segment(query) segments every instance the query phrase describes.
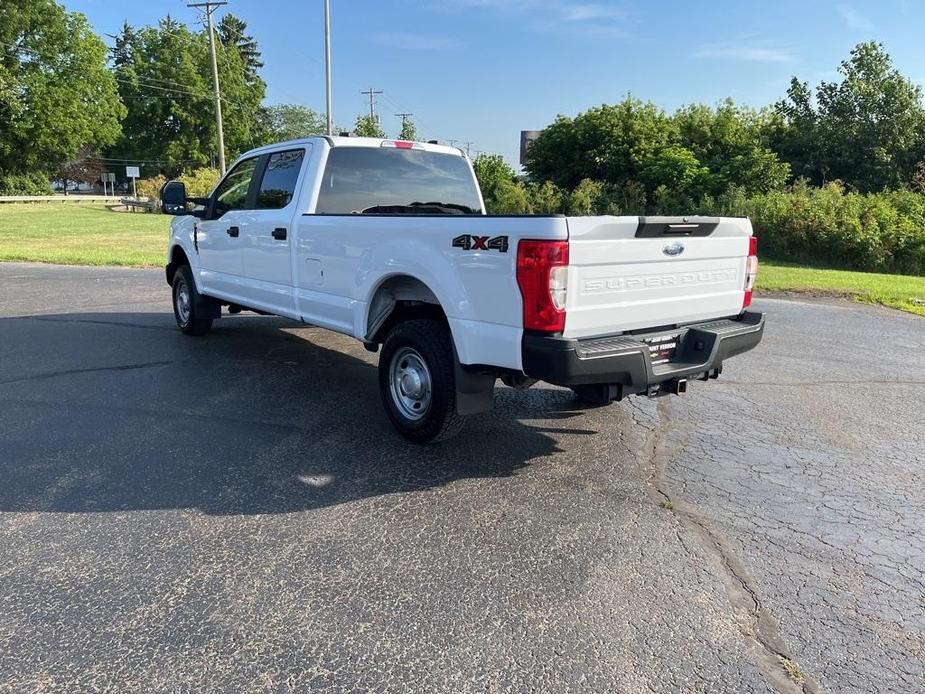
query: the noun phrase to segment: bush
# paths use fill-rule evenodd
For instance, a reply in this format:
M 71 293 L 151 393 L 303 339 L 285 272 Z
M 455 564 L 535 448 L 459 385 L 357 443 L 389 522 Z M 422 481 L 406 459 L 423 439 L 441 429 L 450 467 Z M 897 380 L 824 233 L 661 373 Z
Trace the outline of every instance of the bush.
M 49 179 L 45 173 L 39 172 L 34 173 L 14 174 L 0 174 L 0 195 L 11 196 L 34 195 L 52 195 L 52 191 Z
M 527 188 L 519 181 L 504 181 L 500 182 L 495 191 L 495 197 L 493 201 L 486 200 L 489 214 L 527 214 L 531 212 Z
M 846 191 L 840 183 L 831 183 L 822 188 L 810 188 L 803 183 L 797 183 L 790 190 L 746 197 L 733 191 L 719 201 L 711 213 L 751 217 L 763 255 L 775 259 L 813 265 L 876 272 L 911 274 L 925 274 L 925 196 L 911 191 L 899 191 L 863 194 Z
M 167 179 L 162 174 L 154 177 L 136 181 L 136 186 L 137 194 L 141 197 L 146 197 L 155 202 L 154 211 L 160 212 L 160 192 Z
M 218 169 L 203 167 L 188 173 L 184 173 L 177 179 L 185 184 L 188 197 L 207 197 L 217 185 L 221 176 Z
M 566 201 L 568 214 L 573 216 L 592 215 L 604 212 L 602 204 L 605 198 L 604 184 L 585 178 L 579 184 L 567 197 Z
M 527 190 L 530 211 L 535 214 L 557 214 L 562 212 L 564 203 L 566 198 L 558 187 L 550 181 L 547 181 L 541 185 L 531 185 Z
M 846 191 L 840 182 L 831 183 L 822 188 L 811 188 L 802 180 L 785 190 L 749 195 L 744 188 L 733 186 L 718 196 L 704 195 L 695 200 L 689 193 L 661 185 L 648 197 L 644 185 L 629 181 L 621 185 L 609 185 L 585 178 L 572 191 L 563 191 L 550 182 L 526 186 L 518 181 L 501 181 L 489 210 L 495 213 L 544 214 L 562 212 L 575 216 L 609 214 L 636 215 L 713 215 L 750 217 L 759 239 L 762 257 L 801 264 L 862 271 L 925 275 L 925 194 L 909 190 L 864 194 Z

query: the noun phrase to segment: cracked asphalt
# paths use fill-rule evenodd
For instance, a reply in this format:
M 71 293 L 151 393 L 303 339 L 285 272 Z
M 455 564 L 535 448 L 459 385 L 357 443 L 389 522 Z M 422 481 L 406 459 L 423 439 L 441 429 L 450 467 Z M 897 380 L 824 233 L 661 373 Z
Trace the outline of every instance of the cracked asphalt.
M 184 338 L 174 327 L 162 271 L 0 264 L 0 691 L 669 692 L 922 692 L 925 688 L 925 502 L 921 493 L 925 463 L 925 320 L 871 306 L 759 299 L 755 306 L 769 315 L 765 340 L 756 351 L 730 361 L 720 381 L 694 384 L 683 398 L 637 399 L 599 409 L 583 409 L 562 388 L 497 389 L 495 412 L 471 422 L 461 437 L 436 447 L 417 448 L 394 435 L 380 406 L 374 356 L 349 339 L 277 319 L 246 315 L 223 318 L 205 339 Z

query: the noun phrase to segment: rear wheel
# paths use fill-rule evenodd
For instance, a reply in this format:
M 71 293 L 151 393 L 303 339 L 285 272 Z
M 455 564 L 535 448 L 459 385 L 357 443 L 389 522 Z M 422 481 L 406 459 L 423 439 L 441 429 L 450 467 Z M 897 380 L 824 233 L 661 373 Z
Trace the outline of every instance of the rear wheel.
M 427 443 L 445 440 L 459 433 L 465 420 L 457 414 L 452 339 L 448 326 L 440 320 L 417 319 L 399 323 L 387 335 L 380 354 L 379 369 L 379 384 L 384 406 L 391 422 L 404 437 L 417 443 Z
M 212 319 L 198 318 L 197 313 L 197 307 L 200 298 L 195 286 L 190 265 L 182 265 L 176 270 L 173 280 L 173 305 L 176 322 L 181 331 L 187 335 L 198 336 L 206 334 L 212 326 Z

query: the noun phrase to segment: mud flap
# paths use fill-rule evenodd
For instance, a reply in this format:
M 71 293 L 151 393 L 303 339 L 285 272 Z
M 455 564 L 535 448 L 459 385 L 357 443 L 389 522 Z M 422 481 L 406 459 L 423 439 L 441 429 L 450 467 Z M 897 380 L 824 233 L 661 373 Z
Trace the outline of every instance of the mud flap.
M 456 409 L 458 414 L 462 416 L 477 414 L 489 411 L 494 407 L 494 385 L 497 377 L 493 374 L 488 374 L 467 369 L 460 364 L 454 350 L 454 377 L 456 392 Z
M 221 312 L 222 306 L 221 302 L 211 297 L 205 296 L 196 291 L 195 297 L 196 305 L 196 314 L 197 318 L 206 319 L 217 319 L 221 318 Z

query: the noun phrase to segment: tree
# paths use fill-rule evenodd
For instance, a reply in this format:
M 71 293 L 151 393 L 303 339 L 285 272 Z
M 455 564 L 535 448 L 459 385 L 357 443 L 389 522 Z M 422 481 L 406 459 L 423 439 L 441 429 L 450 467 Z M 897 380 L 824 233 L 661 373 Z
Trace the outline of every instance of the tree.
M 516 175 L 514 171 L 501 155 L 491 154 L 480 154 L 473 162 L 473 167 L 487 208 L 491 211 L 496 211 L 497 203 L 501 195 L 501 190 L 506 190 L 505 186 L 514 183 L 516 179 Z
M 223 16 L 216 28 L 222 46 L 226 48 L 234 47 L 244 63 L 247 77 L 249 82 L 256 81 L 260 70 L 264 66 L 256 40 L 246 33 L 247 25 L 245 21 L 229 13 Z
M 715 108 L 703 105 L 693 105 L 681 108 L 671 117 L 678 129 L 680 145 L 689 151 L 697 161 L 708 169 L 710 176 L 709 185 L 701 192 L 719 195 L 732 186 L 739 186 L 749 193 L 766 192 L 784 187 L 790 175 L 790 166 L 769 149 L 769 133 L 776 116 L 771 110 L 758 111 L 737 106 L 728 98 Z
M 85 17 L 81 14 L 68 12 L 54 0 L 19 0 L 15 3 L 5 2 L 0 7 L 0 176 L 38 171 L 50 172 L 63 162 L 74 158 L 83 144 L 104 147 L 116 141 L 120 132 L 119 122 L 125 112 L 117 91 L 113 74 L 106 68 L 106 45 L 92 31 Z
M 399 140 L 410 141 L 414 141 L 418 140 L 418 135 L 416 127 L 414 123 L 409 117 L 405 116 L 402 119 L 402 127 L 398 137 Z
M 894 68 L 890 56 L 878 42 L 868 42 L 857 45 L 839 68 L 843 80 L 837 82 L 821 82 L 815 91 L 815 105 L 809 85 L 793 79 L 786 99 L 775 105 L 784 123 L 777 135 L 776 149 L 792 164 L 795 175 L 808 177 L 816 185 L 836 178 L 863 192 L 879 190 L 909 183 L 925 150 L 925 110 L 922 105 L 922 90 Z
M 525 167 L 532 180 L 539 182 L 550 180 L 561 188 L 572 189 L 584 178 L 620 184 L 639 178 L 642 167 L 659 151 L 677 141 L 677 128 L 668 116 L 656 106 L 628 96 L 616 105 L 603 105 L 571 118 L 560 116 L 532 143 L 527 153 Z
M 262 138 L 267 142 L 293 140 L 318 135 L 324 135 L 326 131 L 326 122 L 325 118 L 310 108 L 295 104 L 280 104 L 262 108 L 259 117 L 258 129 Z
M 62 182 L 65 194 L 67 194 L 69 182 L 95 184 L 102 179 L 103 167 L 97 150 L 91 145 L 84 145 L 74 159 L 59 166 L 56 172 L 56 177 Z
M 385 138 L 386 135 L 377 119 L 368 115 L 362 115 L 357 117 L 355 128 L 355 134 L 362 137 Z
M 217 141 L 212 92 L 211 62 L 207 34 L 194 32 L 168 16 L 155 27 L 132 28 L 126 25 L 117 39 L 113 54 L 114 71 L 128 112 L 123 124 L 123 135 L 109 156 L 140 161 L 154 161 L 162 171 L 173 176 L 182 171 L 208 165 L 217 158 Z M 257 123 L 266 86 L 259 77 L 249 76 L 243 59 L 235 44 L 218 48 L 218 63 L 222 93 L 224 130 L 227 153 L 232 157 L 262 142 Z

